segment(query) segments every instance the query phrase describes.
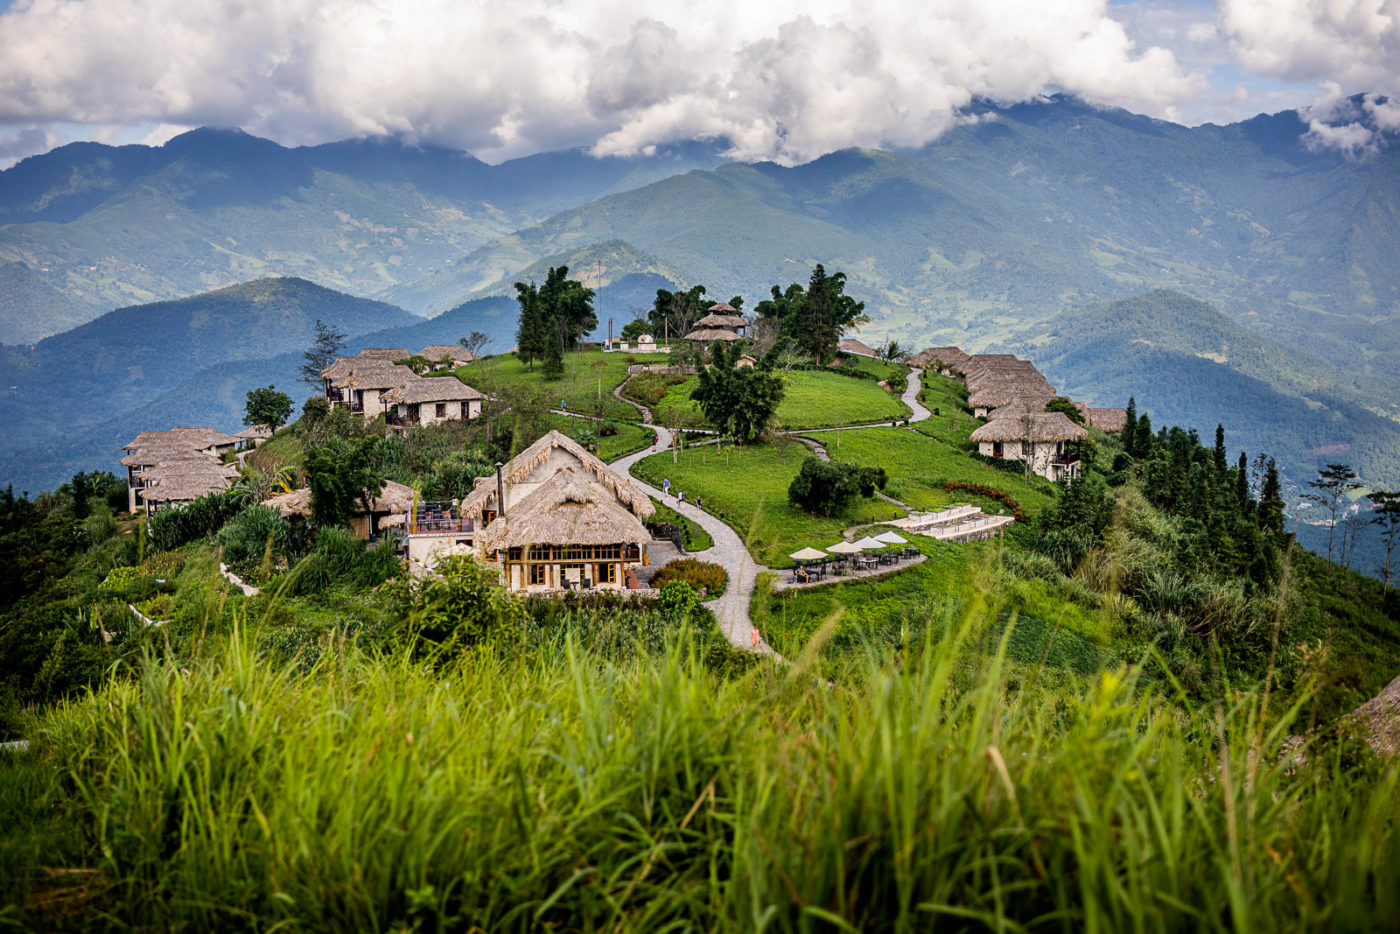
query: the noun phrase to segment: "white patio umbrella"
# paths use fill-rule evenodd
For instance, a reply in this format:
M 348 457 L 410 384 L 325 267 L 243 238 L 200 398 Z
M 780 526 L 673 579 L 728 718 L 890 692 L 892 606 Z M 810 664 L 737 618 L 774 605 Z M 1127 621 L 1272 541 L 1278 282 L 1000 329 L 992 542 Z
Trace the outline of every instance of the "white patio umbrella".
M 791 554 L 790 557 L 795 560 L 802 561 L 820 560 L 827 557 L 826 553 L 820 550 L 810 547 L 806 547 L 797 552 Z
M 886 547 L 887 543 L 871 537 L 866 537 L 854 543 L 859 549 L 871 550 L 880 549 Z
M 863 550 L 862 546 L 857 543 L 848 542 L 843 540 L 827 548 L 827 551 L 834 554 L 846 555 L 858 553 Z
M 901 536 L 897 533 L 892 531 L 888 531 L 874 537 L 879 541 L 889 544 L 907 544 L 908 540 Z

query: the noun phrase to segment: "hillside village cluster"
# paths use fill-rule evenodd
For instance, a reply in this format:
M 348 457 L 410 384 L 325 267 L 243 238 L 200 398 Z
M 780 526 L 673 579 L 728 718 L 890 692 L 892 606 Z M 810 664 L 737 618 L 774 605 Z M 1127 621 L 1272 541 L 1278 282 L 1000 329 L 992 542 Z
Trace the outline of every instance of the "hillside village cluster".
M 424 573 L 446 554 L 468 554 L 497 563 L 503 583 L 513 590 L 552 592 L 573 589 L 641 590 L 659 563 L 676 555 L 670 543 L 655 539 L 645 523 L 656 511 L 650 498 L 622 475 L 559 431 L 550 431 L 487 477 L 479 477 L 465 500 L 425 504 L 411 488 L 388 481 L 367 514 L 351 516 L 351 530 L 359 539 L 394 534 L 413 568 Z M 1052 481 L 1078 476 L 1078 445 L 1089 433 L 1061 412 L 1044 410 L 1057 391 L 1030 361 L 1007 354 L 969 354 L 956 347 L 932 347 L 910 357 L 908 364 L 960 380 L 968 391 L 968 407 L 985 422 L 971 436 L 982 455 L 1026 462 L 1033 472 Z M 383 415 L 390 430 L 480 417 L 486 395 L 455 378 L 425 377 L 399 362 L 411 356 L 406 348 L 368 348 L 353 356 L 342 356 L 322 372 L 327 401 L 369 420 Z M 239 471 L 228 453 L 257 446 L 269 433 L 255 428 L 231 435 L 206 427 L 179 427 L 166 431 L 143 431 L 125 447 L 130 510 L 154 511 L 227 488 Z M 727 306 L 716 306 L 686 339 L 736 341 L 744 322 Z M 311 491 L 303 489 L 276 495 L 263 502 L 295 523 L 311 516 Z M 1121 408 L 1092 408 L 1078 405 L 1087 424 L 1109 432 L 1121 431 L 1127 412 Z M 459 346 L 426 347 L 416 355 L 452 369 L 477 358 Z M 875 357 L 875 350 L 849 338 L 840 343 L 842 354 Z M 918 532 L 916 516 L 900 526 Z

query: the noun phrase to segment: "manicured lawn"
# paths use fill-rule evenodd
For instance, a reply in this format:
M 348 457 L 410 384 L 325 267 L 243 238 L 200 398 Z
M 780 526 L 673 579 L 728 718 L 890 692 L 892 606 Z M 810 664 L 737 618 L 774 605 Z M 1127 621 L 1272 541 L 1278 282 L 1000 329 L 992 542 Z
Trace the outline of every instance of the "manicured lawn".
M 857 499 L 844 516 L 829 519 L 810 516 L 792 507 L 787 500 L 787 489 L 804 459 L 813 455 L 803 446 L 794 444 L 784 453 L 776 444 L 725 449 L 718 457 L 713 446 L 702 446 L 680 453 L 679 464 L 673 464 L 671 453 L 664 452 L 645 458 L 634 467 L 634 474 L 659 487 L 664 477 L 672 481 L 672 492 L 686 491 L 688 511 L 697 496 L 704 500 L 704 509 L 725 521 L 738 531 L 757 560 L 771 567 L 791 567 L 794 563 L 787 555 L 805 546 L 824 547 L 837 541 L 846 527 L 894 518 L 902 513 L 897 507 L 878 499 Z
M 653 432 L 636 423 L 613 420 L 612 424 L 618 429 L 617 434 L 603 436 L 597 454 L 606 463 L 649 446 Z M 558 414 L 550 414 L 544 418 L 548 426 L 580 442 L 591 452 L 596 451 L 593 442 L 594 421 L 572 418 Z
M 637 420 L 641 417 L 635 408 L 619 400 L 611 394 L 614 387 L 625 381 L 629 355 L 588 349 L 564 355 L 564 377 L 551 382 L 544 379 L 541 362 L 537 361 L 532 372 L 513 354 L 498 355 L 460 367 L 456 372 L 459 378 L 476 388 L 486 390 L 489 385 L 532 385 L 548 391 L 556 408 L 566 401 L 568 410 L 623 420 Z
M 912 425 L 919 431 L 947 442 L 970 450 L 974 447 L 969 440 L 971 433 L 984 422 L 973 416 L 966 405 L 967 393 L 964 387 L 954 379 L 925 371 L 922 378 L 924 385 L 919 397 L 921 403 L 933 413 L 929 419 Z
M 1008 493 L 1033 515 L 1038 514 L 1051 500 L 1047 482 L 1027 485 L 1022 477 L 994 469 L 933 438 L 902 428 L 871 428 L 839 432 L 841 446 L 837 448 L 837 433 L 828 432 L 818 436 L 833 459 L 868 466 L 883 466 L 890 479 L 886 494 L 917 509 L 935 509 L 954 504 L 972 502 L 994 513 L 1005 507 L 961 491 L 946 492 L 941 486 L 945 480 L 955 480 L 987 484 Z
M 847 358 L 856 362 L 852 364 L 843 364 L 843 368 L 847 366 L 852 366 L 859 371 L 872 374 L 879 380 L 886 380 L 895 376 L 909 373 L 909 367 L 902 364 L 888 364 L 872 358 L 857 356 Z
M 787 383 L 785 396 L 777 411 L 776 420 L 779 427 L 797 429 L 832 427 L 839 425 L 872 423 L 905 418 L 909 413 L 908 407 L 873 381 L 814 371 L 793 371 L 785 374 Z M 671 388 L 653 410 L 664 421 L 671 412 L 679 410 L 696 425 L 703 425 L 703 420 L 690 395 L 698 380 L 691 378 Z

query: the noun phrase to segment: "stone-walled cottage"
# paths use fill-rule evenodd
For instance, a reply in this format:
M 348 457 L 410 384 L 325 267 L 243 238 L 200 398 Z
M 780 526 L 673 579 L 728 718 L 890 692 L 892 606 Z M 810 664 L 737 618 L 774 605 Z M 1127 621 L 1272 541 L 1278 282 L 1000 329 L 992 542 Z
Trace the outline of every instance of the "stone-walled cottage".
M 1088 439 L 1088 431 L 1059 412 L 1020 412 L 993 419 L 973 432 L 970 439 L 978 444 L 979 453 L 986 456 L 1029 461 L 1033 472 L 1054 481 L 1079 475 L 1079 452 L 1070 446 Z

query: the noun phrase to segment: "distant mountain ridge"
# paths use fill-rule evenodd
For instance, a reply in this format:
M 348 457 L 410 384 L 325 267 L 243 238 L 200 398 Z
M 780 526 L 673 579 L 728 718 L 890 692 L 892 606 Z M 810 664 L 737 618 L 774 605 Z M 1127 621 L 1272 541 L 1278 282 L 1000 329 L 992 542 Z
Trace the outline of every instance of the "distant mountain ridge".
M 1131 395 L 1157 428 L 1172 424 L 1195 428 L 1208 439 L 1217 423 L 1225 424 L 1230 450 L 1275 455 L 1298 485 L 1311 478 L 1317 465 L 1340 460 L 1355 466 L 1367 483 L 1393 487 L 1400 482 L 1400 423 L 1376 410 L 1393 413 L 1399 400 L 1369 379 L 1351 375 L 1318 358 L 1286 348 L 1242 327 L 1212 306 L 1175 291 L 1159 290 L 1141 296 L 1069 310 L 1021 338 L 997 346 L 1030 357 L 1063 393 L 1102 405 L 1122 406 Z
M 176 298 L 268 275 L 299 275 L 345 292 L 368 296 L 448 264 L 487 240 L 539 221 L 570 206 L 697 167 L 713 167 L 721 162 L 716 145 L 697 143 L 662 148 L 647 157 L 595 159 L 579 151 L 540 154 L 491 166 L 465 153 L 386 140 L 360 140 L 289 149 L 239 131 L 206 128 L 183 134 L 158 147 L 75 143 L 23 161 L 0 174 L 0 343 L 28 343 L 124 305 Z M 471 297 L 463 294 L 439 306 L 437 311 Z

